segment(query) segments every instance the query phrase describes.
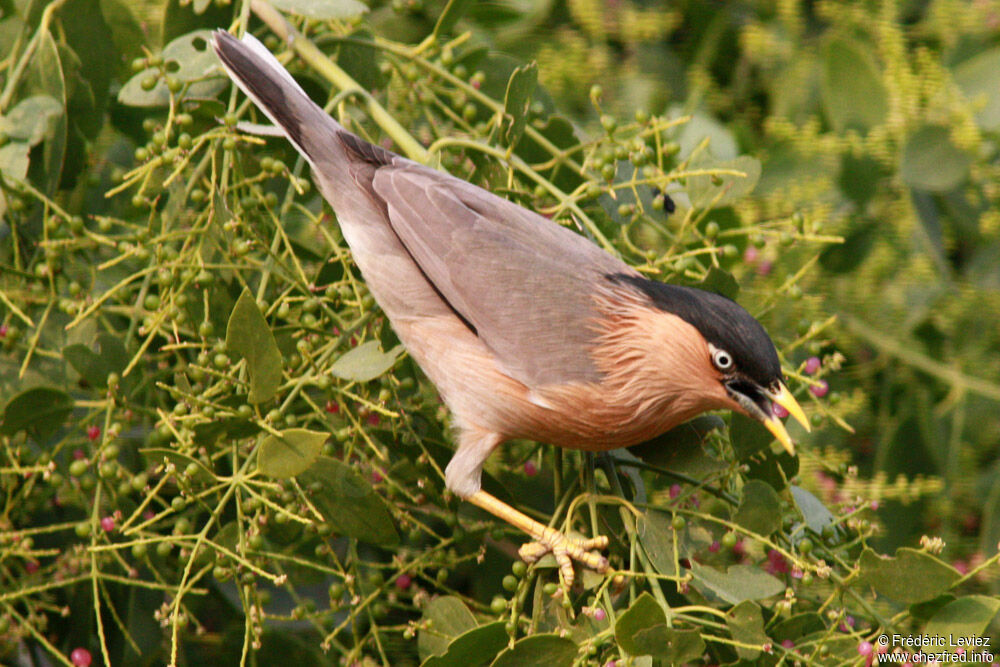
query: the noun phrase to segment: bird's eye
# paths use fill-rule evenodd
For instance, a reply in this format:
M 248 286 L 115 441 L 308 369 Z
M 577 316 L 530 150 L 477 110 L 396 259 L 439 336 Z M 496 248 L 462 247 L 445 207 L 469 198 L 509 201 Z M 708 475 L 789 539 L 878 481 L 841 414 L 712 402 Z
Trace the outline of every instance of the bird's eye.
M 721 371 L 729 371 L 733 366 L 733 359 L 729 352 L 716 348 L 712 350 L 712 361 L 716 368 Z

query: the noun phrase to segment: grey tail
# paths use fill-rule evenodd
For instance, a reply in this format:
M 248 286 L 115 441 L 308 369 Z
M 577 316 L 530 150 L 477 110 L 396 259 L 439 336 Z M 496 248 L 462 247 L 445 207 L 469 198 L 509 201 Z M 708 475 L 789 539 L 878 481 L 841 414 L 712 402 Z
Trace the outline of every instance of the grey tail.
M 312 163 L 318 156 L 313 153 L 320 147 L 313 146 L 309 136 L 317 137 L 316 129 L 325 127 L 335 131 L 344 129 L 310 99 L 288 72 L 261 42 L 248 33 L 240 41 L 227 32 L 219 30 L 214 33 L 213 46 L 223 65 L 234 81 L 276 125 L 280 127 L 288 138 L 304 156 Z

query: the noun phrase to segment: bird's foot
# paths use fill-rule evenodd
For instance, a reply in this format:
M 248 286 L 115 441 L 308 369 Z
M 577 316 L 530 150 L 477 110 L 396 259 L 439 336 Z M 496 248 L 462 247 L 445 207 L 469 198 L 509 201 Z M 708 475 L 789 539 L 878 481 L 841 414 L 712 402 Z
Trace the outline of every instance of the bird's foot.
M 519 555 L 525 562 L 532 563 L 536 562 L 549 553 L 553 554 L 559 567 L 561 578 L 567 587 L 572 586 L 575 576 L 572 561 L 576 560 L 586 567 L 599 573 L 605 573 L 609 568 L 609 561 L 595 550 L 606 549 L 610 541 L 605 535 L 592 538 L 578 538 L 570 537 L 559 531 L 551 528 L 547 528 L 539 535 L 532 535 L 537 540 L 524 544 L 519 550 Z

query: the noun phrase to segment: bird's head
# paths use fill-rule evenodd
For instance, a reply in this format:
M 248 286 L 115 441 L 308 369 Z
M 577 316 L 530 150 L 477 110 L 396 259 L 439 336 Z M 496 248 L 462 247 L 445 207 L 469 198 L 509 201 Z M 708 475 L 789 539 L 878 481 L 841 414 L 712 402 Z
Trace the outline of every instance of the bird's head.
M 698 289 L 665 284 L 636 276 L 615 276 L 618 281 L 629 283 L 647 297 L 650 316 L 677 317 L 689 326 L 671 327 L 672 335 L 684 338 L 665 342 L 680 354 L 691 358 L 685 360 L 689 371 L 698 376 L 697 385 L 704 395 L 703 399 L 714 407 L 731 409 L 760 421 L 790 453 L 794 453 L 794 447 L 785 427 L 775 413 L 774 405 L 781 406 L 807 430 L 811 428 L 802 409 L 784 383 L 782 371 L 775 346 L 761 324 L 735 301 L 717 294 Z

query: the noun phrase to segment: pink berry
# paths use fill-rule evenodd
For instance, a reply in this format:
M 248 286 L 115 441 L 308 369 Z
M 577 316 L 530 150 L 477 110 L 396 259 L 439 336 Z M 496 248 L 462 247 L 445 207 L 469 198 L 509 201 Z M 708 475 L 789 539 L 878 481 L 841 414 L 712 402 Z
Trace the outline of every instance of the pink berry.
M 377 484 L 383 481 L 383 477 L 380 471 L 376 469 L 372 471 L 371 476 L 372 483 Z
M 411 586 L 412 582 L 412 577 L 407 574 L 401 574 L 396 578 L 395 583 L 396 587 L 401 590 L 406 590 Z
M 92 662 L 92 658 L 91 653 L 87 649 L 80 647 L 73 649 L 70 655 L 70 659 L 73 665 L 77 667 L 89 667 Z
M 870 656 L 873 651 L 873 645 L 867 641 L 863 641 L 859 643 L 857 650 L 859 654 L 863 656 Z
M 339 412 L 339 404 L 332 400 L 328 400 L 325 405 L 325 411 L 330 414 L 335 414 Z
M 602 621 L 606 619 L 606 612 L 602 608 L 598 608 L 594 610 L 593 617 L 596 621 Z
M 878 500 L 873 500 L 870 502 L 870 506 L 871 510 L 875 511 L 879 509 L 880 504 Z
M 715 540 L 709 545 L 708 549 L 710 553 L 716 553 L 720 551 L 721 545 L 719 541 Z
M 669 495 L 671 499 L 677 498 L 681 493 L 681 486 L 678 484 L 673 484 L 669 490 Z
M 87 457 L 85 453 L 82 449 L 75 449 L 72 454 L 74 460 L 81 460 Z
M 746 248 L 744 252 L 743 258 L 746 263 L 751 264 L 757 261 L 759 255 L 759 251 L 756 247 L 751 245 Z
M 765 260 L 760 262 L 757 268 L 757 273 L 762 276 L 768 276 L 771 272 L 773 267 L 773 263 L 769 260 Z
M 805 364 L 804 370 L 806 374 L 810 374 L 811 375 L 817 372 L 821 367 L 821 361 L 817 356 L 813 356 L 808 358 Z
M 154 517 L 155 519 L 155 513 L 151 510 L 145 510 L 143 514 L 143 518 L 148 521 L 153 519 Z
M 104 516 L 100 521 L 101 528 L 106 532 L 112 532 L 115 528 L 115 519 L 111 516 Z
M 88 427 L 86 432 L 88 437 L 91 441 L 96 441 L 101 435 L 101 430 L 99 426 L 93 425 Z
M 537 475 L 538 471 L 537 465 L 533 461 L 529 460 L 524 463 L 523 469 L 526 476 L 531 477 Z
M 5 323 L 4 325 L 0 325 L 0 338 L 5 338 L 8 332 L 8 327 Z
M 818 385 L 810 386 L 810 392 L 818 398 L 821 398 L 828 394 L 829 388 L 828 383 L 824 380 L 820 380 Z
M 781 642 L 781 646 L 787 650 L 789 650 L 793 649 L 795 645 L 793 641 L 790 639 L 786 639 Z
M 369 425 L 375 426 L 379 424 L 380 420 L 380 415 L 373 413 L 369 415 L 367 420 Z
M 789 415 L 789 412 L 782 406 L 776 403 L 772 405 L 772 409 L 774 416 L 780 419 L 783 419 Z

